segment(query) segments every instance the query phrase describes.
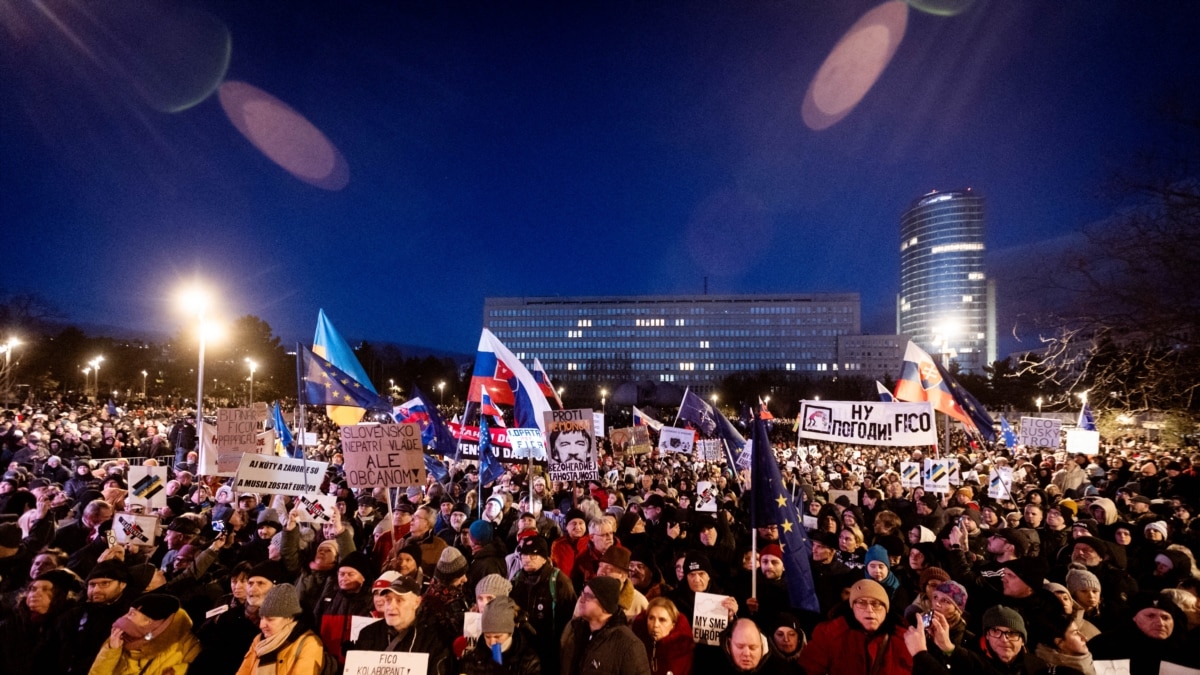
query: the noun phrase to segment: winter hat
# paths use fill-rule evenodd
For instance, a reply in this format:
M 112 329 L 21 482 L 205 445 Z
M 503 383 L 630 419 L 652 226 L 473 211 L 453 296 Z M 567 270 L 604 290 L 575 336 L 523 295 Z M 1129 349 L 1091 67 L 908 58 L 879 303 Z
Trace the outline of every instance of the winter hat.
M 1044 583 L 1044 578 L 1047 572 L 1047 565 L 1039 558 L 1018 558 L 1003 564 L 1006 568 L 1010 570 L 1023 582 L 1032 589 L 1040 589 Z
M 270 546 L 279 550 L 282 550 L 283 544 L 283 531 L 281 530 L 274 535 L 273 535 L 270 541 Z
M 291 618 L 303 612 L 300 605 L 298 592 L 294 585 L 285 583 L 274 586 L 268 592 L 264 599 L 259 612 L 260 617 L 274 617 Z
M 180 601 L 173 596 L 159 593 L 152 593 L 143 596 L 133 603 L 132 606 L 151 620 L 160 621 L 173 616 L 180 608 Z
M 1027 640 L 1027 632 L 1024 621 L 1019 613 L 1002 605 L 996 605 L 986 610 L 982 618 L 982 627 L 985 632 L 995 627 L 1004 628 L 1015 631 L 1021 635 L 1023 640 Z
M 837 550 L 839 544 L 837 535 L 833 533 L 825 531 L 810 531 L 810 540 L 820 543 L 827 548 Z
M 68 568 L 61 568 L 45 572 L 37 576 L 35 580 L 50 582 L 58 591 L 64 595 L 75 594 L 79 593 L 84 589 L 84 584 L 81 578 L 73 571 Z
M 965 588 L 960 584 L 954 581 L 945 581 L 938 586 L 935 590 L 949 596 L 960 611 L 965 611 L 968 599 L 968 594 Z
M 517 552 L 521 555 L 539 555 L 545 558 L 549 558 L 549 545 L 544 537 L 539 536 L 527 537 L 521 541 L 517 548 Z
M 511 582 L 501 575 L 493 573 L 485 576 L 476 584 L 475 591 L 476 597 L 483 595 L 491 595 L 497 598 L 507 596 L 511 593 L 512 587 Z
M 130 579 L 129 570 L 122 562 L 114 559 L 109 559 L 96 564 L 88 575 L 86 580 L 90 581 L 96 579 L 109 579 L 124 583 L 128 583 Z
M 267 508 L 259 513 L 256 523 L 259 526 L 267 525 L 272 526 L 279 530 L 283 529 L 281 523 L 281 519 L 278 511 L 272 508 Z
M 1090 590 L 1101 591 L 1101 583 L 1096 575 L 1087 570 L 1086 567 L 1078 563 L 1073 563 L 1068 566 L 1068 571 L 1065 578 L 1064 584 L 1069 592 L 1073 594 L 1077 591 L 1084 590 Z
M 401 576 L 399 572 L 394 570 L 386 570 L 372 583 L 372 592 L 389 588 L 393 581 Z
M 1168 528 L 1166 522 L 1159 520 L 1161 521 L 1155 521 L 1148 524 L 1144 527 L 1144 534 L 1148 535 L 1150 531 L 1156 531 L 1160 533 L 1165 541 L 1168 537 Z
M 493 633 L 512 634 L 515 629 L 515 616 L 517 609 L 515 602 L 507 596 L 498 596 L 488 604 L 482 614 L 481 620 L 483 633 Z
M 289 577 L 283 564 L 279 561 L 266 560 L 255 565 L 251 568 L 247 574 L 247 578 L 260 577 L 265 578 L 273 583 L 277 583 Z
M 481 545 L 485 545 L 491 542 L 493 538 L 494 529 L 491 523 L 483 520 L 477 520 L 470 525 L 469 532 L 472 541 L 477 544 Z
M 1160 553 L 1155 556 L 1155 563 L 1160 564 L 1170 569 L 1174 569 L 1175 563 L 1171 558 L 1164 553 Z
M 563 521 L 564 525 L 569 524 L 572 520 L 579 519 L 584 521 L 586 526 L 587 518 L 583 511 L 577 508 L 571 508 L 566 514 Z
M 448 546 L 442 552 L 436 565 L 435 572 L 435 577 L 440 580 L 448 582 L 466 573 L 468 565 L 466 560 L 462 553 L 456 548 L 452 546 Z
M 945 570 L 939 567 L 928 567 L 920 572 L 918 590 L 923 591 L 931 581 L 937 581 L 940 583 L 950 581 L 951 577 Z
M 339 553 L 339 545 L 335 539 L 326 539 L 321 542 L 317 547 L 318 552 L 321 548 L 326 547 L 331 548 L 334 555 L 337 557 Z
M 586 585 L 591 591 L 597 602 L 607 614 L 615 614 L 620 611 L 619 599 L 622 583 L 616 579 L 610 577 L 598 575 L 589 580 Z
M 411 577 L 405 576 L 397 576 L 389 585 L 381 587 L 373 587 L 372 593 L 376 595 L 383 592 L 388 592 L 401 595 L 410 593 L 417 595 L 421 595 L 421 588 L 419 583 Z
M 615 545 L 609 547 L 601 557 L 600 562 L 608 564 L 622 571 L 627 573 L 629 569 L 631 557 L 631 553 L 629 549 L 619 545 Z
M 377 578 L 372 562 L 365 554 L 359 551 L 355 551 L 346 555 L 338 564 L 338 568 L 349 567 L 359 572 L 362 576 L 364 580 Z
M 864 567 L 872 562 L 881 562 L 890 569 L 891 567 L 887 551 L 883 546 L 877 544 L 872 546 L 867 550 L 864 561 Z
M 709 560 L 705 555 L 695 552 L 687 553 L 684 563 L 684 575 L 700 571 L 707 573 L 711 576 L 713 573 L 713 569 Z
M 781 547 L 775 543 L 764 546 L 759 552 L 759 556 L 773 556 L 783 561 L 783 552 Z
M 890 600 L 883 586 L 872 579 L 859 579 L 850 589 L 850 604 L 861 598 L 866 598 L 875 600 L 883 604 L 886 608 L 890 609 Z

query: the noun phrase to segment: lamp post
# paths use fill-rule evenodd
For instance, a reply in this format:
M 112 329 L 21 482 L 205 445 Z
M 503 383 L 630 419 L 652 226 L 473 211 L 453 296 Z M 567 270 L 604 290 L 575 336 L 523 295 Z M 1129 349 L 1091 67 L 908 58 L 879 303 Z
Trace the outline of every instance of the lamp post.
M 85 376 L 84 393 L 85 399 L 88 395 L 89 391 L 89 377 L 91 370 L 90 366 L 87 368 L 81 369 Z
M 606 388 L 602 388 L 600 391 L 601 396 L 602 408 L 602 412 L 606 413 L 606 403 L 608 392 Z
M 1037 406 L 1039 417 L 1041 416 L 1042 408 L 1044 401 L 1043 397 L 1039 396 L 1034 400 Z
M 444 389 L 446 383 L 443 381 L 438 383 L 438 387 L 440 400 L 439 405 L 444 405 Z
M 147 381 L 148 373 L 146 370 L 142 370 L 141 373 L 143 376 L 143 400 L 147 399 Z
M 205 314 L 209 307 L 210 297 L 206 291 L 198 286 L 192 286 L 181 293 L 180 300 L 183 311 L 196 317 L 199 330 L 199 344 L 197 378 L 196 415 L 195 421 L 197 437 L 201 438 L 203 434 L 203 394 L 205 351 L 207 334 L 209 330 L 205 323 Z
M 248 366 L 249 370 L 249 404 L 252 405 L 254 400 L 253 394 L 254 378 L 254 373 L 255 375 L 257 365 L 255 361 L 246 357 L 245 361 Z
M 98 401 L 99 398 L 99 379 L 100 363 L 104 360 L 102 356 L 98 356 L 88 362 L 95 374 L 94 382 L 95 394 Z
M 14 348 L 21 343 L 17 338 L 10 337 L 6 343 L 0 347 L 4 350 L 5 358 L 4 369 L 2 374 L 3 376 L 0 380 L 0 393 L 6 397 L 8 396 L 11 382 L 11 359 Z

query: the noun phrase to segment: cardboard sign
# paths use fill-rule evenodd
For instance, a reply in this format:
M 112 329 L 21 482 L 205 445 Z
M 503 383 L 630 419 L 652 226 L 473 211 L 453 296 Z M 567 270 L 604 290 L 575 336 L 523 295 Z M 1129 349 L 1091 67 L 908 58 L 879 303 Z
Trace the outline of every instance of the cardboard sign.
M 325 462 L 307 461 L 285 457 L 251 454 L 244 454 L 236 472 L 233 489 L 238 492 L 249 492 L 298 496 L 307 494 L 318 489 L 328 466 Z
M 900 469 L 901 483 L 904 488 L 915 488 L 922 486 L 922 475 L 920 463 L 915 462 L 900 462 Z
M 721 456 L 721 441 L 718 439 L 700 439 L 696 444 L 696 459 L 702 461 L 719 461 Z
M 258 440 L 259 424 L 253 408 L 223 408 L 217 410 L 217 419 L 214 438 L 212 440 L 217 450 L 217 466 L 218 472 L 236 471 L 242 455 L 246 453 L 256 454 L 258 450 Z
M 544 436 L 539 428 L 514 428 L 508 429 L 508 436 L 514 455 L 519 458 L 525 458 L 544 459 L 546 455 L 546 445 Z
M 648 427 L 639 425 L 632 427 L 633 439 L 628 450 L 630 454 L 648 454 L 651 449 L 650 436 Z
M 717 511 L 716 488 L 714 484 L 710 481 L 697 481 L 697 494 L 695 508 L 696 512 L 710 512 L 714 513 Z
M 1012 499 L 1011 492 L 1013 480 L 1013 470 L 1011 466 L 993 468 L 989 473 L 989 481 L 988 494 L 990 498 L 995 499 L 1008 500 Z
M 700 592 L 695 593 L 694 610 L 692 619 L 693 637 L 695 643 L 713 646 L 719 646 L 721 633 L 725 630 L 729 620 L 729 612 L 722 604 L 728 596 Z
M 158 524 L 159 520 L 158 516 L 129 513 L 115 513 L 112 527 L 112 531 L 117 542 L 121 544 L 135 544 L 140 546 L 153 547 L 157 539 Z
M 937 432 L 932 406 L 930 402 L 906 403 L 819 401 L 802 401 L 799 422 L 799 438 L 842 443 L 882 446 L 916 446 L 937 444 Z
M 605 423 L 605 414 L 602 412 L 593 412 L 593 431 L 594 437 L 604 437 Z
M 398 487 L 423 486 L 427 481 L 421 432 L 417 423 L 395 424 L 363 423 L 341 427 L 342 450 L 344 459 L 344 471 L 347 483 L 351 488 L 370 487 Z
M 428 672 L 429 654 L 414 652 L 385 652 L 358 650 L 350 650 L 345 653 L 346 660 L 342 673 L 349 675 L 422 675 Z
M 1060 433 L 1061 421 L 1056 419 L 1029 417 L 1022 417 L 1020 421 L 1019 443 L 1027 447 L 1033 447 L 1056 448 L 1060 447 L 1061 441 Z
M 167 498 L 165 489 L 168 478 L 168 468 L 164 466 L 150 466 L 130 465 L 128 469 L 128 475 L 129 493 L 126 498 L 127 504 L 144 506 L 148 510 L 165 507 Z
M 664 426 L 660 431 L 658 450 L 663 453 L 684 453 L 691 454 L 693 450 L 693 444 L 695 436 L 695 432 L 690 429 L 671 427 Z
M 297 505 L 299 508 L 297 521 L 302 522 L 309 522 L 319 525 L 333 522 L 332 515 L 336 509 L 336 495 L 324 495 L 313 492 L 299 496 Z
M 1068 453 L 1075 453 L 1089 455 L 1095 455 L 1099 453 L 1099 445 L 1100 437 L 1098 431 L 1080 429 L 1079 428 L 1067 430 L 1066 447 Z
M 350 642 L 357 642 L 362 629 L 383 619 L 379 618 L 359 616 L 351 616 L 351 621 Z
M 581 481 L 599 478 L 599 465 L 593 433 L 594 429 L 594 417 L 590 409 L 577 409 L 575 410 L 552 410 L 544 413 L 545 425 L 549 439 L 548 453 L 549 457 L 548 469 L 552 481 Z
M 928 492 L 945 493 L 949 493 L 949 468 L 950 460 L 946 459 L 926 459 L 924 461 L 925 467 L 923 487 Z

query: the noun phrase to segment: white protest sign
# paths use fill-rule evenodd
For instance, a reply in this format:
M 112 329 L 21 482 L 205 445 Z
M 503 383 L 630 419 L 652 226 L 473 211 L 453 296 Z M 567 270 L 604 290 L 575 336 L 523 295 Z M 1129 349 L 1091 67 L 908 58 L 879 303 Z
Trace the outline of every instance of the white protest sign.
M 694 601 L 694 611 L 692 619 L 693 637 L 695 643 L 716 646 L 720 644 L 720 636 L 728 624 L 729 612 L 722 604 L 729 596 L 697 592 Z
M 902 403 L 820 401 L 801 401 L 799 438 L 844 443 L 883 446 L 904 446 L 937 445 L 937 433 L 932 406 L 929 402 Z
M 253 408 L 222 408 L 217 410 L 217 421 L 213 441 L 217 450 L 217 469 L 219 475 L 228 474 L 237 469 L 242 456 L 247 453 L 256 454 L 258 450 L 258 423 Z
M 164 466 L 137 466 L 131 465 L 128 469 L 128 475 L 129 493 L 126 499 L 127 504 L 144 506 L 147 510 L 164 507 L 167 499 L 165 489 L 168 478 L 168 469 Z
M 267 430 L 256 434 L 256 454 L 275 455 L 275 450 L 276 434 L 274 430 Z
M 310 432 L 306 431 L 301 434 L 304 447 L 315 447 L 318 443 L 318 434 L 315 432 Z
M 428 672 L 429 654 L 416 652 L 387 652 L 356 650 L 350 650 L 345 653 L 346 659 L 342 674 L 355 675 L 362 673 L 368 673 L 372 675 L 416 675 Z
M 342 451 L 344 460 L 344 471 L 347 483 L 351 488 L 368 487 L 396 487 L 423 486 L 427 481 L 421 432 L 417 423 L 394 424 L 362 423 L 341 428 Z
M 693 449 L 693 443 L 695 436 L 695 432 L 690 429 L 671 427 L 664 426 L 660 431 L 658 450 L 663 453 L 691 453 Z
M 157 516 L 128 513 L 121 512 L 114 515 L 112 530 L 117 542 L 121 544 L 135 544 L 141 546 L 153 547 L 156 540 L 159 520 Z
M 1059 448 L 1060 444 L 1060 433 L 1061 421 L 1056 419 L 1029 417 L 1022 416 L 1020 422 L 1019 443 L 1027 447 Z
M 1167 661 L 1161 661 L 1158 675 L 1200 675 L 1200 670 L 1193 668 L 1183 666 Z M 1120 661 L 1112 663 L 1125 663 L 1128 667 L 1128 661 Z M 1097 673 L 1102 672 L 1097 669 Z M 1128 673 L 1128 669 L 1124 672 Z
M 697 496 L 695 510 L 698 512 L 712 512 L 717 512 L 716 489 L 714 485 L 711 481 L 697 481 Z
M 269 405 L 265 402 L 254 402 L 251 406 L 256 423 L 261 424 L 266 422 L 270 415 L 270 410 Z
M 957 460 L 950 460 L 949 465 L 949 485 L 958 486 L 962 485 L 961 466 Z
M 482 634 L 482 612 L 465 612 L 463 622 L 463 635 L 469 640 L 477 640 Z
M 320 525 L 332 522 L 332 515 L 336 509 L 336 495 L 324 495 L 314 492 L 308 494 L 300 495 L 297 501 L 299 522 L 310 522 Z
M 949 464 L 950 460 L 944 459 L 925 459 L 924 489 L 928 492 L 934 492 L 945 493 L 949 492 Z
M 266 455 L 244 454 L 237 470 L 233 488 L 236 492 L 250 492 L 287 495 L 304 495 L 317 490 L 320 486 L 328 464 L 324 462 L 308 461 L 286 457 L 279 457 Z
M 1126 659 L 1124 660 L 1099 660 L 1093 661 L 1093 665 L 1096 675 L 1130 675 L 1130 660 Z M 1170 672 L 1166 669 L 1168 665 L 1174 665 L 1163 661 L 1160 665 L 1160 675 Z
M 700 439 L 697 444 L 697 458 L 706 461 L 719 461 L 721 454 L 721 441 L 718 439 Z
M 900 469 L 901 483 L 904 488 L 914 488 L 922 486 L 921 465 L 916 462 L 900 462 Z
M 1013 468 L 1005 466 L 994 468 L 989 472 L 989 481 L 988 494 L 991 499 L 1012 499 L 1011 495 L 1011 491 L 1013 479 Z
M 605 414 L 602 412 L 593 412 L 593 435 L 596 437 L 605 437 Z
M 1068 453 L 1075 453 L 1089 455 L 1095 455 L 1099 453 L 1099 431 L 1076 429 L 1067 430 L 1066 447 Z
M 548 452 L 549 456 L 548 469 L 552 481 L 583 481 L 599 478 L 599 465 L 594 437 L 594 417 L 590 409 L 575 409 L 573 410 L 552 410 L 544 413 L 545 426 L 549 439 Z
M 744 470 L 750 468 L 753 456 L 753 440 L 747 440 L 744 445 L 740 453 L 736 457 L 736 465 L 739 470 Z M 722 439 L 717 439 L 721 442 L 726 442 Z
M 362 629 L 369 625 L 382 620 L 381 618 L 358 616 L 351 616 L 351 621 L 350 642 L 357 642 Z
M 544 437 L 540 429 L 536 427 L 532 428 L 509 428 L 507 435 L 513 452 L 513 456 L 527 459 L 531 457 L 538 459 L 546 457 L 546 446 Z

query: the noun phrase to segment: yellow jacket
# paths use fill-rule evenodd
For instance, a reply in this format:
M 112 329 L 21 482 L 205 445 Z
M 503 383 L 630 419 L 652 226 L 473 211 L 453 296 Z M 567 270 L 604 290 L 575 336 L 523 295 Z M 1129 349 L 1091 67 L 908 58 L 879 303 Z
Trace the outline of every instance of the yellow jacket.
M 323 667 L 324 649 L 320 638 L 310 630 L 305 630 L 297 639 L 279 648 L 276 666 L 276 675 L 319 675 Z M 237 675 L 254 675 L 257 671 L 259 659 L 256 649 L 262 639 L 262 635 L 256 636 L 245 656 Z
M 113 649 L 106 639 L 89 672 L 89 675 L 185 675 L 189 665 L 199 654 L 201 646 L 197 638 L 191 633 L 192 623 L 186 612 L 181 609 L 175 613 L 172 621 L 163 634 L 147 642 L 136 651 L 126 649 L 124 645 Z

